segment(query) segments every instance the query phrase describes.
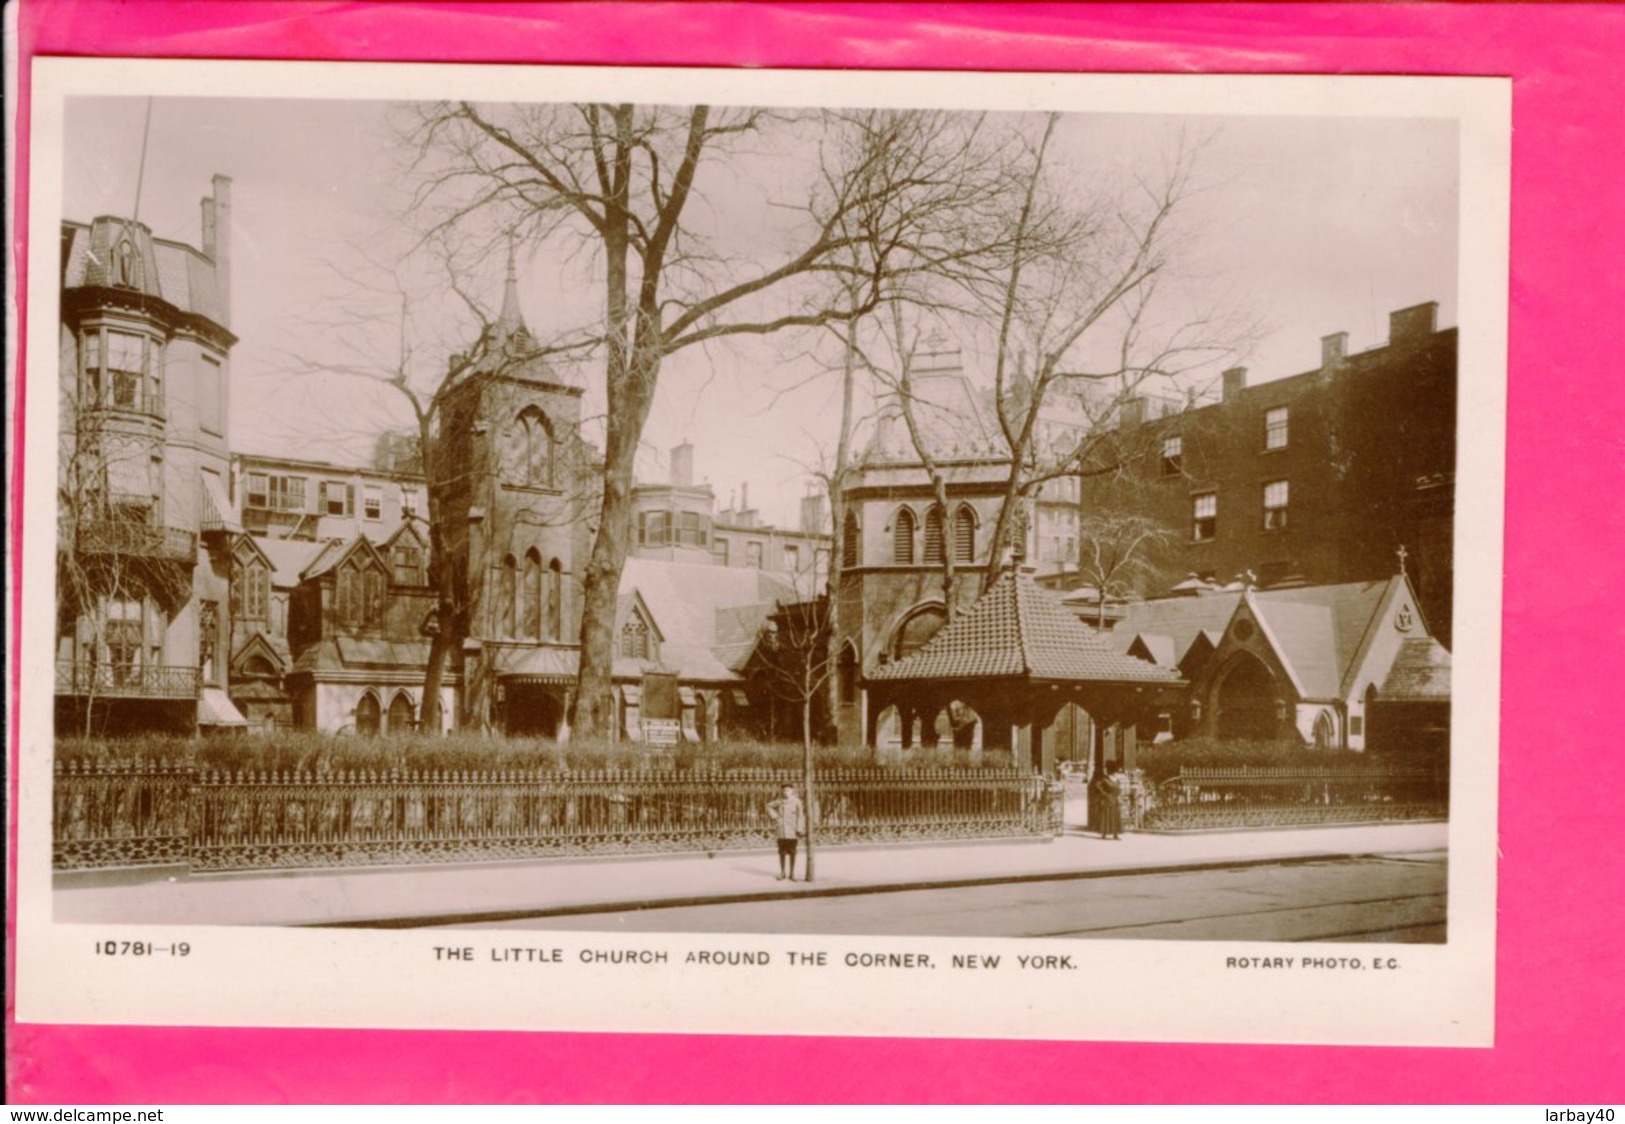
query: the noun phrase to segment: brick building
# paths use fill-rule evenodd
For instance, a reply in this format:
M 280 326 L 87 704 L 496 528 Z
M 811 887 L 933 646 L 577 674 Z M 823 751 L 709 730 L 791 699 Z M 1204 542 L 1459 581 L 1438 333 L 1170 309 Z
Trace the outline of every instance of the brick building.
M 1221 401 L 1153 416 L 1144 401 L 1129 401 L 1118 416 L 1117 470 L 1084 478 L 1080 508 L 1084 514 L 1130 513 L 1154 518 L 1174 533 L 1169 569 L 1222 585 L 1246 574 L 1259 588 L 1383 579 L 1390 575 L 1402 546 L 1430 633 L 1448 647 L 1451 633 L 1456 422 L 1457 331 L 1436 327 L 1437 305 L 1428 303 L 1391 313 L 1388 343 L 1363 352 L 1348 354 L 1346 332 L 1325 336 L 1318 369 L 1249 387 L 1244 368 L 1226 371 Z

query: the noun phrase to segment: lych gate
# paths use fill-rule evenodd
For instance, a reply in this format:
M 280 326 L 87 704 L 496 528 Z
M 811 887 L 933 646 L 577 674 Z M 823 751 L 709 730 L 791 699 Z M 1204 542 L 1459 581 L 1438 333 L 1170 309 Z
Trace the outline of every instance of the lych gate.
M 915 744 L 938 745 L 941 737 L 939 715 L 969 712 L 979 719 L 982 750 L 1008 753 L 1015 765 L 1050 773 L 1059 759 L 1072 759 L 1079 726 L 1077 709 L 1092 719 L 1094 764 L 1103 758 L 1102 731 L 1111 726 L 1132 726 L 1175 704 L 1181 681 L 1174 671 L 1118 653 L 1066 609 L 1056 595 L 1039 587 L 1027 573 L 1007 572 L 967 612 L 948 623 L 917 651 L 879 667 L 866 679 L 869 741 L 875 747 L 881 716 L 895 707 L 905 749 Z

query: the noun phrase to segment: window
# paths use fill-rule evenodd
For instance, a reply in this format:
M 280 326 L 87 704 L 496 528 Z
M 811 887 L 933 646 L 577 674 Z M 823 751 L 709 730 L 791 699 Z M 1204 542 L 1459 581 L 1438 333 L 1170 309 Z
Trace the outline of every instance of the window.
M 850 568 L 859 566 L 861 558 L 861 528 L 856 511 L 848 510 L 845 517 L 843 530 L 842 561 L 843 567 Z
M 353 486 L 345 483 L 333 481 L 322 481 L 321 486 L 320 511 L 327 516 L 347 517 L 351 515 L 353 502 Z
M 974 510 L 967 505 L 961 505 L 956 512 L 953 532 L 955 543 L 954 557 L 957 563 L 970 563 L 974 561 L 976 527 Z
M 360 573 L 352 567 L 344 567 L 338 574 L 336 581 L 336 605 L 338 620 L 347 625 L 353 625 L 359 622 L 361 609 Z
M 276 476 L 263 473 L 250 473 L 247 478 L 246 493 L 247 507 L 283 511 L 303 511 L 305 507 L 305 479 L 301 477 Z
M 900 565 L 912 565 L 914 561 L 914 535 L 916 523 L 913 513 L 907 508 L 903 508 L 898 511 L 893 524 L 893 563 Z
M 746 545 L 746 566 L 755 569 L 763 569 L 763 547 L 761 541 L 749 541 Z
M 138 673 L 142 657 L 144 633 L 142 604 L 140 600 L 121 599 L 108 602 L 105 635 L 108 660 L 112 666 L 115 682 L 122 684 L 134 681 Z
M 1279 407 L 1265 411 L 1265 450 L 1273 450 L 1286 448 L 1288 443 L 1289 411 L 1287 407 Z
M 416 488 L 412 486 L 401 486 L 401 505 L 403 518 L 417 514 L 418 508 L 418 493 Z
M 719 565 L 726 566 L 730 564 L 730 543 L 727 538 L 717 537 L 712 540 L 712 552 L 714 560 Z
M 542 637 L 540 619 L 543 601 L 541 559 L 534 547 L 525 555 L 521 577 L 519 604 L 519 618 L 517 634 L 522 640 L 538 640 Z
M 554 486 L 554 437 L 549 421 L 539 409 L 530 407 L 519 415 L 519 462 L 517 477 L 520 483 L 535 487 L 550 488 Z
M 198 392 L 198 414 L 200 428 L 217 435 L 224 433 L 225 414 L 224 391 L 221 365 L 218 360 L 205 355 L 197 368 Z
M 782 556 L 783 568 L 786 572 L 794 574 L 800 570 L 801 562 L 799 545 L 793 544 L 786 544 L 783 548 Z
M 627 621 L 623 627 L 620 640 L 620 657 L 628 659 L 650 659 L 650 638 L 647 626 L 640 616 L 633 614 Z
M 924 542 L 924 562 L 928 565 L 942 565 L 945 559 L 944 526 L 944 517 L 942 509 L 934 505 L 926 512 Z
M 1289 481 L 1282 480 L 1266 483 L 1263 490 L 1264 530 L 1284 530 L 1287 525 L 1289 490 Z
M 265 567 L 257 561 L 251 561 L 238 567 L 231 588 L 232 616 L 248 620 L 265 620 L 268 613 L 269 589 L 268 573 Z
M 670 541 L 670 515 L 664 511 L 649 511 L 639 515 L 639 542 L 648 545 L 668 545 Z
M 423 557 L 423 551 L 417 545 L 403 542 L 396 545 L 392 550 L 391 563 L 394 583 L 398 585 L 415 586 L 424 584 L 425 579 Z
M 385 605 L 385 587 L 384 574 L 376 568 L 369 568 L 363 575 L 364 604 L 363 609 L 363 624 L 368 627 L 377 627 L 382 624 Z
M 160 380 L 155 361 L 156 349 L 152 342 L 142 335 L 114 330 L 105 331 L 94 330 L 84 338 L 85 394 L 98 405 L 158 415 L 160 403 Z
M 679 542 L 683 545 L 705 547 L 707 537 L 699 514 L 694 512 L 685 512 L 680 514 L 680 527 Z
M 1216 537 L 1217 493 L 1206 493 L 1193 497 L 1193 540 L 1199 542 L 1210 541 Z
M 516 626 L 517 562 L 511 554 L 503 559 L 499 583 L 497 632 L 503 636 L 514 636 Z
M 380 486 L 367 484 L 364 488 L 363 497 L 363 514 L 365 519 L 372 521 L 382 520 L 382 490 Z
M 1175 476 L 1181 474 L 1183 470 L 1182 453 L 1182 437 L 1176 434 L 1164 437 L 1162 442 L 1161 461 L 1161 475 L 1166 476 Z
M 563 577 L 562 566 L 558 558 L 554 558 L 548 563 L 547 582 L 545 601 L 545 635 L 552 639 L 563 639 L 562 607 L 562 591 Z

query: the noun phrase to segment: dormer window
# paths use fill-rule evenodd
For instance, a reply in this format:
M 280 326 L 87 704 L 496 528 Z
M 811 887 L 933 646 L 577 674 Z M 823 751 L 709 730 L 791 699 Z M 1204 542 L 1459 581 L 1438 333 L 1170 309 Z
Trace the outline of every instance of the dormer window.
M 652 649 L 650 631 L 645 621 L 634 612 L 622 627 L 620 639 L 620 657 L 626 659 L 646 660 L 652 658 Z

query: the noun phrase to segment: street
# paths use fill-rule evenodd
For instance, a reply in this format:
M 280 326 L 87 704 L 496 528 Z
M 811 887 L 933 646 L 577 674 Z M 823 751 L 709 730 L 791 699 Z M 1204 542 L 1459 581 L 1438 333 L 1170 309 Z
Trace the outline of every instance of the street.
M 1128 874 L 951 888 L 853 894 L 531 918 L 449 927 L 482 929 L 769 933 L 1126 939 L 1444 943 L 1446 927 L 1446 854 L 1437 852 L 1136 875 Z

